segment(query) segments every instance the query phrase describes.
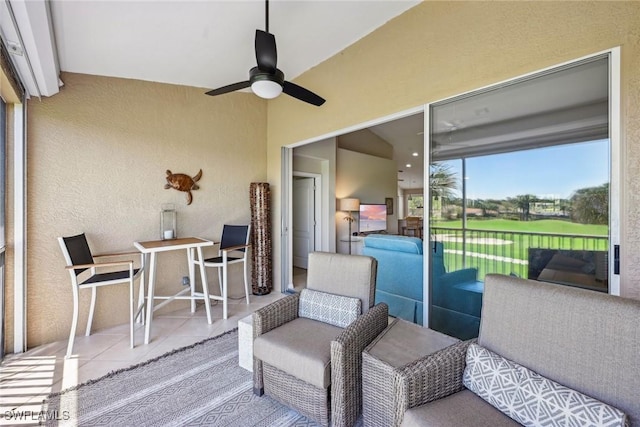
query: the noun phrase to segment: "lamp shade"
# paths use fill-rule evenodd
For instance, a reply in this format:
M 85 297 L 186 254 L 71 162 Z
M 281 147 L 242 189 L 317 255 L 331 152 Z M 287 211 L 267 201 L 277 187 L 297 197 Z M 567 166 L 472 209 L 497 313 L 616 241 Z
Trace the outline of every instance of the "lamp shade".
M 360 200 L 356 198 L 343 198 L 345 199 L 340 199 L 339 208 L 342 211 L 357 211 L 359 210 Z

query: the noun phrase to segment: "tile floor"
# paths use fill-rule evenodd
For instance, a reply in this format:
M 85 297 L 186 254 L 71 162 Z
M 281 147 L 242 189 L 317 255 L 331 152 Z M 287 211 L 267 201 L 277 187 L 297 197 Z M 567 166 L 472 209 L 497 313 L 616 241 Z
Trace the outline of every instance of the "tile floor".
M 237 327 L 238 320 L 285 295 L 275 291 L 265 296 L 251 296 L 249 306 L 243 298 L 229 300 L 229 315 L 227 320 L 222 320 L 222 304 L 212 302 L 212 325 L 207 324 L 204 305 L 199 302 L 195 313 L 191 313 L 188 307 L 154 317 L 151 340 L 148 345 L 143 345 L 144 327 L 136 323 L 136 346 L 132 350 L 129 345 L 128 324 L 97 331 L 88 336 L 76 336 L 72 358 L 64 359 L 67 344 L 66 340 L 43 345 L 17 355 L 7 355 L 0 366 L 0 425 L 37 425 L 42 401 L 48 394 L 100 377 L 110 372 L 142 362 L 176 349 L 222 333 Z

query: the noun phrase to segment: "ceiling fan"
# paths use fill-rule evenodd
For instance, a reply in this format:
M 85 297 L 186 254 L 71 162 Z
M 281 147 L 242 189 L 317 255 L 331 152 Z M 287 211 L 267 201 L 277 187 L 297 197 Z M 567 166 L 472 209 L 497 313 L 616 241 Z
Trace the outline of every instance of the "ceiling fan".
M 257 66 L 250 69 L 249 74 L 249 80 L 225 86 L 206 92 L 207 95 L 215 96 L 250 87 L 255 94 L 261 98 L 270 99 L 277 97 L 283 92 L 288 95 L 300 100 L 316 106 L 322 105 L 325 101 L 322 97 L 296 84 L 284 80 L 284 73 L 276 67 L 277 61 L 277 54 L 275 36 L 269 32 L 269 0 L 266 0 L 266 31 L 256 29 L 255 42 L 255 49 Z

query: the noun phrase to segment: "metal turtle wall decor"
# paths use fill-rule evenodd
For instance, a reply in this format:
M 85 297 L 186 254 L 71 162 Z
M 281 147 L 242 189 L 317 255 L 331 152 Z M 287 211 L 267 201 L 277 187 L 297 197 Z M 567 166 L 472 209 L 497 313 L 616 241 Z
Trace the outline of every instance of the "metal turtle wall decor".
M 166 171 L 166 178 L 167 184 L 165 184 L 164 188 L 167 189 L 173 188 L 179 191 L 187 192 L 187 205 L 191 204 L 193 199 L 191 191 L 199 189 L 199 186 L 195 183 L 199 181 L 202 176 L 202 170 L 200 169 L 198 173 L 194 177 L 184 174 L 180 173 L 174 174 L 169 170 Z

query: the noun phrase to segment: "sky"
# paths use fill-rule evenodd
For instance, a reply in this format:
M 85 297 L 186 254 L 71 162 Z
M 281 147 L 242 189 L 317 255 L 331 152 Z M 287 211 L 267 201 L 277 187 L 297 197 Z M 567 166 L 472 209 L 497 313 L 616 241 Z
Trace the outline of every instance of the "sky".
M 525 194 L 532 194 L 542 198 L 570 198 L 575 191 L 582 188 L 598 186 L 609 182 L 609 148 L 608 139 L 590 142 L 563 145 L 531 150 L 471 158 L 466 159 L 467 183 L 467 199 L 503 199 Z M 461 177 L 461 160 L 442 162 L 451 165 L 458 177 Z

